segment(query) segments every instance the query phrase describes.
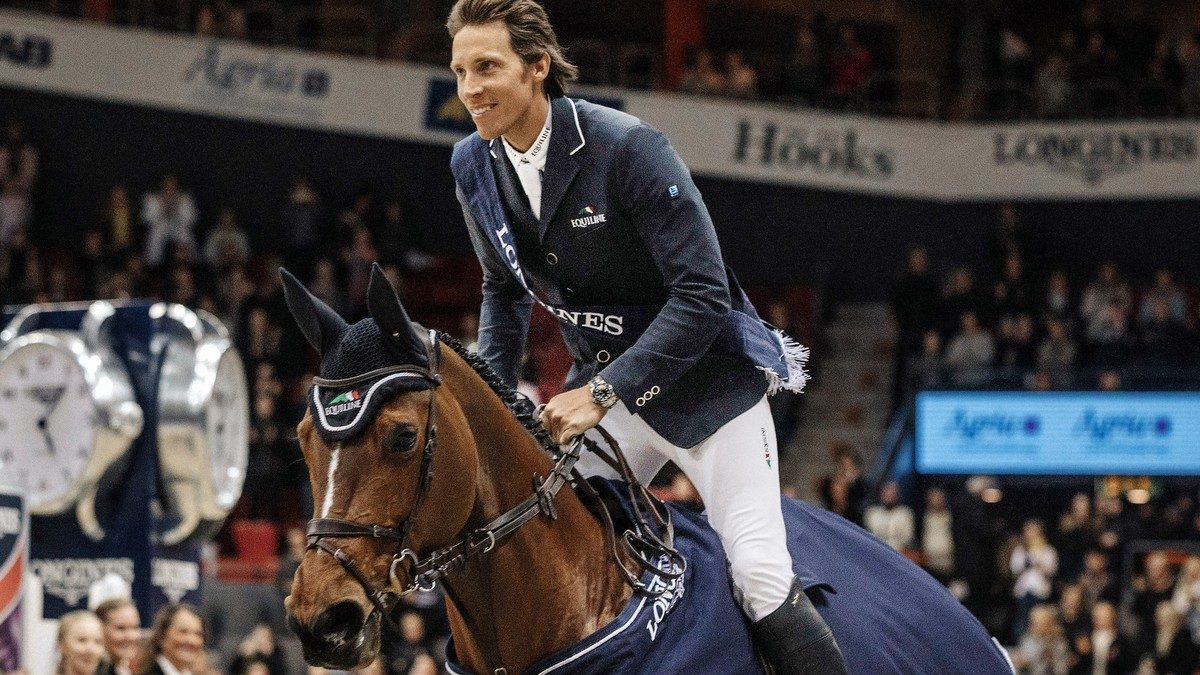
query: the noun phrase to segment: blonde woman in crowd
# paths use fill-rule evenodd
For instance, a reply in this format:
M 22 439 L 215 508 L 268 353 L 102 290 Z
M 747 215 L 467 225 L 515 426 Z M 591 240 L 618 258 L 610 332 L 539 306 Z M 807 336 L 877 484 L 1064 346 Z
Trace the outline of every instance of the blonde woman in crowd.
M 1183 618 L 1185 626 L 1189 629 L 1194 640 L 1200 643 L 1200 556 L 1192 555 L 1186 561 L 1181 569 L 1172 598 L 1172 603 Z
M 1057 611 L 1053 605 L 1043 604 L 1034 607 L 1029 614 L 1029 631 L 1021 639 L 1013 660 L 1021 675 L 1067 675 L 1071 666 L 1069 649 Z
M 138 661 L 141 675 L 202 675 L 209 671 L 204 652 L 204 627 L 202 619 L 193 607 L 179 602 L 163 607 L 156 616 L 147 642 Z
M 1014 627 L 1014 636 L 1019 639 L 1024 633 L 1029 620 L 1029 612 L 1034 605 L 1047 602 L 1050 598 L 1053 590 L 1053 582 L 1058 570 L 1058 557 L 1056 549 L 1047 541 L 1042 521 L 1036 519 L 1031 519 L 1025 522 L 1020 543 L 1013 549 L 1009 561 L 1010 572 L 1015 576 L 1013 594 L 1017 601 L 1017 614 Z
M 1155 672 L 1159 675 L 1188 675 L 1196 670 L 1199 653 L 1189 631 L 1183 625 L 1182 617 L 1171 602 L 1163 601 L 1157 605 L 1155 613 L 1156 631 L 1153 650 L 1150 656 L 1154 662 Z
M 57 644 L 60 656 L 55 675 L 96 675 L 101 672 L 102 660 L 104 653 L 103 633 L 101 623 L 95 614 L 84 609 L 65 614 L 59 621 Z
M 103 626 L 103 634 L 108 663 L 105 669 L 106 675 L 132 675 L 132 665 L 140 647 L 141 630 L 139 613 L 133 601 L 127 598 L 115 598 L 103 602 L 95 608 L 95 612 Z

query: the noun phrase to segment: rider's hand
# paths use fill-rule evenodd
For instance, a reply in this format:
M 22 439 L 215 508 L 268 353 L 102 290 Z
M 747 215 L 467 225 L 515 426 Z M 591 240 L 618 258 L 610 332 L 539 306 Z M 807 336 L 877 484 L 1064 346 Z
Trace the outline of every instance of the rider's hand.
M 567 443 L 573 438 L 596 426 L 608 410 L 593 400 L 590 388 L 585 386 L 558 394 L 547 403 L 540 416 L 541 421 L 550 433 L 551 438 L 561 445 Z

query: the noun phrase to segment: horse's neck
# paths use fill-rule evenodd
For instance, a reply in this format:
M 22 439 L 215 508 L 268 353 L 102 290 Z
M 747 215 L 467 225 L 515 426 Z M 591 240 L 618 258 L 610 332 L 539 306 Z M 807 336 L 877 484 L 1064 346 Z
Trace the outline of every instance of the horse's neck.
M 575 643 L 614 619 L 626 603 L 631 593 L 610 560 L 602 528 L 571 489 L 565 486 L 556 496 L 557 520 L 538 515 L 489 553 L 474 560 L 446 581 L 450 620 L 459 662 L 476 673 L 491 673 L 502 667 L 514 674 L 545 655 Z M 461 358 L 447 358 L 448 383 L 466 416 L 479 452 L 476 505 L 467 524 L 467 530 L 484 526 L 531 495 L 534 473 L 546 478 L 553 464 L 489 387 Z

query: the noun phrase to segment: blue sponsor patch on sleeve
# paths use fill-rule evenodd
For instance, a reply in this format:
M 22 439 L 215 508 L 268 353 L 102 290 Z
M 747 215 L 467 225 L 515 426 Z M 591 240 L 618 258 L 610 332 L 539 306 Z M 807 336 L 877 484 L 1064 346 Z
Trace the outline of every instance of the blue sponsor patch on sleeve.
M 679 196 L 680 192 L 678 185 L 673 184 L 668 187 L 668 195 L 672 198 L 676 198 Z

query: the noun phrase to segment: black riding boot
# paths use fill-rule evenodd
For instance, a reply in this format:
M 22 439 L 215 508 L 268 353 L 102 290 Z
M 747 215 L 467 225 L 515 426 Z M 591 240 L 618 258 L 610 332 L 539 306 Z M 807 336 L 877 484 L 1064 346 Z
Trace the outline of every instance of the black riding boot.
M 759 647 L 777 675 L 844 675 L 847 671 L 843 657 L 831 630 L 804 592 L 799 578 L 793 581 L 792 590 L 784 604 L 769 615 L 752 624 L 752 632 Z

